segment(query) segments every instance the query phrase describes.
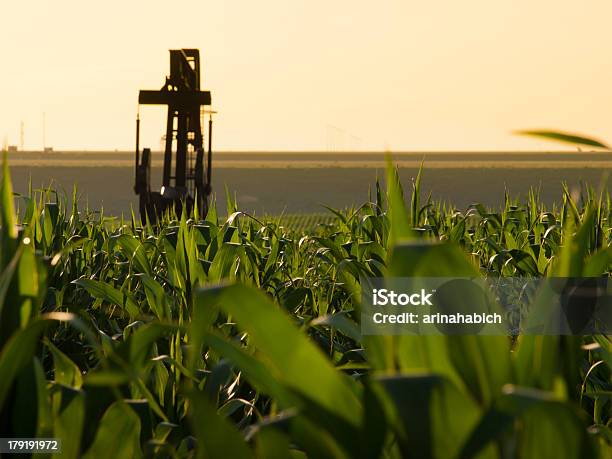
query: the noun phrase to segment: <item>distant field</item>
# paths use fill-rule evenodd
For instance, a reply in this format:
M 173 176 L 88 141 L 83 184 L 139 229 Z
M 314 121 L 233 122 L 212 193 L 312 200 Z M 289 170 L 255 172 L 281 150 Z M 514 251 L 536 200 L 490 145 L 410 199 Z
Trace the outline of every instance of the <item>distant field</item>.
M 330 212 L 326 213 L 293 214 L 284 214 L 278 217 L 279 224 L 284 227 L 298 232 L 309 233 L 307 232 L 314 233 L 317 228 L 321 225 L 331 225 L 335 221 L 336 216 Z
M 584 168 L 612 168 L 612 153 L 608 152 L 429 152 L 425 153 L 413 152 L 397 152 L 392 154 L 395 163 L 401 167 L 418 167 L 423 159 L 429 168 L 573 168 L 578 165 Z M 384 168 L 385 154 L 380 152 L 222 152 L 215 153 L 213 162 L 217 168 L 325 168 L 329 167 L 346 168 Z M 11 154 L 10 160 L 12 165 L 43 167 L 51 166 L 72 167 L 133 167 L 134 157 L 132 152 L 111 151 L 107 152 L 83 152 L 69 151 L 48 153 L 36 152 L 27 152 Z M 163 162 L 162 152 L 153 152 L 152 167 L 162 167 Z
M 377 177 L 384 176 L 384 153 L 270 153 L 222 152 L 214 156 L 213 187 L 224 203 L 225 186 L 236 194 L 241 208 L 257 214 L 325 213 L 322 203 L 334 207 L 346 207 L 363 203 L 368 197 L 368 188 L 374 186 Z M 562 180 L 576 188 L 582 179 L 596 186 L 609 186 L 609 173 L 612 169 L 612 153 L 572 152 L 535 153 L 531 152 L 461 152 L 451 153 L 435 152 L 431 153 L 393 153 L 394 161 L 398 166 L 405 187 L 416 174 L 420 163 L 424 157 L 423 189 L 433 197 L 448 201 L 462 208 L 474 202 L 496 205 L 502 201 L 506 187 L 512 195 L 525 194 L 530 187 L 540 187 L 543 200 L 549 203 L 560 198 Z M 133 193 L 133 154 L 125 152 L 56 152 L 49 154 L 27 152 L 9 155 L 15 191 L 26 192 L 30 176 L 34 187 L 51 186 L 71 192 L 73 184 L 77 184 L 82 203 L 88 202 L 91 209 L 104 206 L 106 214 L 127 213 L 137 202 Z M 158 186 L 161 175 L 161 155 L 155 152 L 152 173 L 154 185 Z

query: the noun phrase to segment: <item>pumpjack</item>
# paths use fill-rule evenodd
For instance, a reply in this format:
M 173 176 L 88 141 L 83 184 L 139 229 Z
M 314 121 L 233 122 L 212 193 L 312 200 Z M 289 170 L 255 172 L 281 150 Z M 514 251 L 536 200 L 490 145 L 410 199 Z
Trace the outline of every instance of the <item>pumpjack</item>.
M 212 110 L 205 108 L 211 105 L 211 92 L 201 90 L 200 57 L 198 49 L 170 50 L 170 75 L 166 77 L 164 86 L 159 90 L 143 90 L 139 92 L 138 105 L 167 105 L 167 119 L 164 150 L 162 183 L 160 191 L 151 191 L 151 166 L 152 156 L 150 148 L 144 148 L 140 153 L 140 115 L 136 121 L 135 183 L 134 189 L 139 198 L 139 209 L 142 222 L 145 223 L 147 218 L 154 223 L 168 209 L 174 207 L 179 214 L 185 209 L 189 213 L 197 206 L 200 215 L 205 215 L 208 209 L 208 199 L 211 192 L 212 156 Z M 205 159 L 203 124 L 208 113 L 208 146 Z

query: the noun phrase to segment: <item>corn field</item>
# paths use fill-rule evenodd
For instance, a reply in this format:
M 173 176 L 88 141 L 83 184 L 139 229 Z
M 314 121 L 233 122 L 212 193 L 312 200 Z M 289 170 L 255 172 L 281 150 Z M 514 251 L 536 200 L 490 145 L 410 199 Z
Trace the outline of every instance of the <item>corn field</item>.
M 240 212 L 234 199 L 227 197 L 227 218 L 220 218 L 215 204 L 206 217 L 167 214 L 158 225 L 141 225 L 135 216 L 124 220 L 84 211 L 51 191 L 32 191 L 26 196 L 14 196 L 5 160 L 0 199 L 0 437 L 61 438 L 63 458 L 287 458 L 581 458 L 610 457 L 612 442 L 612 357 L 609 336 L 368 336 L 360 333 L 359 314 L 362 279 L 388 276 L 473 277 L 610 276 L 612 213 L 609 193 L 585 186 L 576 196 L 566 186 L 557 206 L 545 208 L 534 191 L 521 203 L 506 195 L 499 210 L 476 204 L 462 210 L 421 197 L 420 174 L 405 193 L 394 169 L 388 166 L 385 190 L 378 183 L 369 201 L 357 209 L 331 210 L 325 220 L 292 227 L 280 218 L 256 218 Z

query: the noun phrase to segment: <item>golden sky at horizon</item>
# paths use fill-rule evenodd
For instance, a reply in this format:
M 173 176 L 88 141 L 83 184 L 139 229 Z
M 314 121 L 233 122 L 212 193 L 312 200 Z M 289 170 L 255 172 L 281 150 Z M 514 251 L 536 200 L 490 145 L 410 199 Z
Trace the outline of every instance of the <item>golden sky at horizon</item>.
M 496 1 L 477 0 L 424 2 L 391 0 L 372 2 L 340 0 L 203 2 L 199 1 L 108 1 L 95 3 L 70 0 L 36 1 L 22 0 L 1 5 L 0 52 L 2 67 L 0 90 L 0 138 L 18 146 L 20 120 L 25 124 L 25 149 L 42 148 L 42 114 L 46 112 L 47 144 L 58 149 L 132 149 L 138 89 L 159 89 L 168 70 L 168 48 L 195 47 L 201 50 L 205 88 L 212 91 L 214 108 L 220 111 L 216 120 L 214 144 L 217 150 L 375 149 L 408 150 L 552 149 L 557 145 L 512 135 L 513 130 L 527 128 L 555 128 L 612 140 L 612 36 L 608 31 L 608 20 L 612 15 L 611 1 L 524 0 Z M 143 146 L 158 148 L 166 113 L 158 106 L 141 109 Z

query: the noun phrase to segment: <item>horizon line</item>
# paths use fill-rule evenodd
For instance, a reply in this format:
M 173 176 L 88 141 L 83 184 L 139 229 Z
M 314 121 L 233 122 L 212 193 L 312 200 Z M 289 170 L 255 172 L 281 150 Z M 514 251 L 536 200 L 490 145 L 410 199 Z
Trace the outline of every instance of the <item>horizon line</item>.
M 538 150 L 534 149 L 524 150 L 500 149 L 501 150 L 489 149 L 468 149 L 446 150 L 352 150 L 336 150 L 332 151 L 328 150 L 302 149 L 291 150 L 287 149 L 252 149 L 254 150 L 240 149 L 212 150 L 212 154 L 331 154 L 414 154 L 499 154 L 528 154 L 532 153 L 543 154 L 547 153 L 556 154 L 591 153 L 601 153 L 603 154 L 612 153 L 612 149 L 610 150 L 600 148 L 590 149 L 571 148 L 567 146 L 567 149 L 548 149 Z M 49 152 L 41 149 L 34 149 L 0 150 L 9 154 L 19 154 L 38 153 L 50 155 L 60 153 L 110 153 L 133 154 L 136 152 L 130 149 L 87 149 L 64 148 L 60 149 L 51 149 Z M 151 153 L 164 153 L 163 150 L 155 149 L 151 149 Z

